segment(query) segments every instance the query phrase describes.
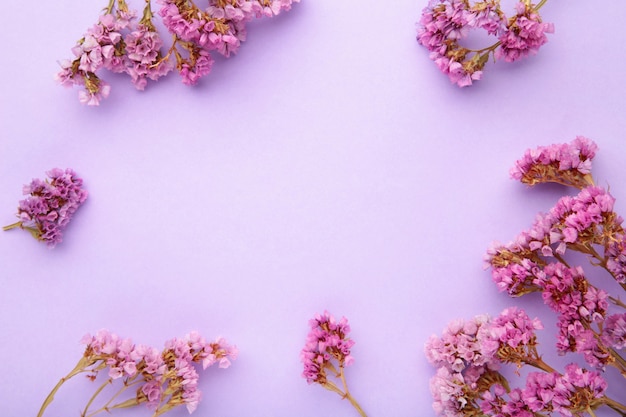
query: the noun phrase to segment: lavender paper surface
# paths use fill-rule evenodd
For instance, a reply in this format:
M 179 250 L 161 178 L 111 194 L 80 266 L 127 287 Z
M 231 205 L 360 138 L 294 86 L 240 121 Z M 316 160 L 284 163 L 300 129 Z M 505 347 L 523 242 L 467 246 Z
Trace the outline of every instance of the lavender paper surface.
M 509 179 L 508 170 L 527 148 L 572 140 L 578 134 L 594 139 L 601 148 L 592 169 L 599 185 L 610 186 L 619 213 L 626 214 L 626 187 L 624 180 L 626 84 L 623 79 L 626 38 L 623 27 L 626 3 L 548 2 L 541 13 L 557 30 L 537 56 L 514 64 L 488 64 L 482 81 L 465 90 L 448 83 L 415 40 L 415 24 L 426 1 L 397 0 L 391 4 L 369 1 L 304 0 L 287 13 L 249 25 L 247 40 L 235 58 L 217 60 L 212 73 L 193 88 L 182 85 L 175 73 L 138 93 L 125 77 L 104 75 L 112 86 L 111 96 L 98 108 L 82 107 L 73 91 L 54 84 L 57 61 L 71 56 L 70 48 L 95 21 L 104 3 L 63 0 L 37 3 L 10 2 L 4 5 L 5 22 L 0 27 L 5 65 L 0 66 L 0 220 L 12 224 L 23 185 L 52 167 L 73 168 L 82 176 L 91 195 L 65 231 L 64 242 L 51 251 L 20 230 L 0 233 L 0 351 L 4 359 L 0 382 L 0 411 L 3 416 L 34 416 L 53 385 L 73 367 L 82 353 L 81 335 L 104 328 L 160 348 L 165 340 L 198 329 L 207 339 L 222 335 L 240 348 L 240 357 L 229 370 L 211 369 L 201 376 L 203 399 L 195 415 L 220 417 L 355 416 L 347 401 L 304 381 L 299 356 L 312 315 L 325 309 L 350 320 L 355 362 L 347 371 L 351 391 L 370 416 L 434 416 L 427 382 L 434 372 L 423 357 L 423 342 L 455 318 L 497 313 L 514 303 L 547 321 L 544 351 L 553 351 L 549 312 L 538 300 L 512 300 L 497 291 L 481 261 L 492 240 L 508 241 L 531 224 L 536 212 L 548 210 L 563 192 L 558 186 L 530 189 Z M 78 415 L 92 387 L 81 379 L 62 389 L 46 415 Z M 114 414 L 149 415 L 144 408 Z M 183 408 L 168 415 L 187 415 Z

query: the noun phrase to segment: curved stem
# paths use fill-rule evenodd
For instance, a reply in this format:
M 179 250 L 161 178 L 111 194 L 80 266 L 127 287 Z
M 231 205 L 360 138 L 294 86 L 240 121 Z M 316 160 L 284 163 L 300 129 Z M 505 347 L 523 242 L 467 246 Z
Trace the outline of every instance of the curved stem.
M 88 364 L 88 362 L 84 356 L 79 360 L 79 361 L 75 368 L 71 371 L 56 384 L 52 390 L 48 395 L 44 401 L 36 417 L 42 417 L 46 409 L 54 399 L 55 395 L 62 385 L 68 380 L 79 373 L 86 372 L 85 368 Z
M 340 365 L 340 377 L 344 388 L 345 394 L 344 398 L 348 399 L 352 405 L 362 417 L 367 417 L 364 411 L 353 396 L 350 393 L 348 389 L 347 384 L 345 377 L 344 369 L 343 365 Z
M 626 406 L 616 401 L 609 397 L 605 396 L 603 399 L 604 404 L 623 416 L 626 416 Z
M 625 359 L 615 350 L 611 348 L 608 349 L 612 357 L 615 359 L 616 363 L 611 364 L 619 370 L 622 375 L 626 378 L 626 359 Z
M 110 403 L 112 402 L 113 398 L 109 402 L 99 409 L 92 412 L 84 417 L 92 417 L 99 413 L 104 411 L 109 412 L 113 409 L 126 408 L 138 405 L 140 404 L 137 398 L 132 398 L 122 402 L 116 404 L 111 406 Z
M 89 408 L 95 399 L 104 389 L 108 385 L 112 383 L 112 378 L 108 378 L 94 393 L 87 403 L 81 415 L 83 417 L 88 416 L 87 411 L 88 413 Z
M 484 52 L 490 53 L 494 52 L 497 47 L 503 42 L 499 41 L 489 46 L 478 50 L 468 49 L 469 52 L 473 52 L 474 53 L 479 54 L 486 53 Z

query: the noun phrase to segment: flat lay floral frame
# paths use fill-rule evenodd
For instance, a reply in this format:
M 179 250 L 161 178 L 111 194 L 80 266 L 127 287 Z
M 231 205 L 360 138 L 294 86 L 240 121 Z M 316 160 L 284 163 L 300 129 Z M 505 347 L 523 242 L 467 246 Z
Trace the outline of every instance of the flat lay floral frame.
M 624 88 L 612 66 L 621 62 L 618 18 L 624 6 L 615 3 L 611 14 L 591 4 L 550 2 L 541 10 L 544 20 L 555 23 L 555 31 L 537 55 L 514 64 L 496 63 L 472 89 L 458 89 L 442 76 L 415 40 L 415 23 L 426 3 L 400 2 L 389 8 L 349 1 L 302 2 L 275 20 L 254 22 L 240 55 L 216 63 L 211 74 L 190 90 L 173 76 L 139 93 L 119 74 L 108 79 L 113 91 L 97 110 L 78 104 L 75 92 L 59 88 L 51 78 L 61 60 L 103 6 L 65 1 L 39 5 L 27 17 L 38 31 L 24 31 L 21 19 L 9 19 L 1 30 L 14 64 L 2 68 L 3 89 L 0 200 L 6 225 L 12 223 L 23 185 L 54 167 L 75 169 L 90 194 L 64 231 L 63 241 L 51 251 L 21 230 L 4 231 L 0 240 L 2 257 L 3 353 L 8 360 L 1 389 L 9 400 L 0 407 L 6 415 L 35 415 L 52 386 L 75 365 L 83 349 L 81 335 L 106 327 L 147 346 L 163 347 L 163 341 L 196 330 L 210 338 L 220 335 L 237 344 L 241 354 L 226 371 L 208 369 L 199 380 L 204 396 L 196 415 L 355 415 L 348 401 L 317 386 L 309 386 L 303 378 L 299 355 L 306 338 L 308 320 L 325 309 L 350 320 L 354 362 L 346 371 L 350 391 L 368 415 L 432 415 L 428 381 L 433 371 L 422 354 L 422 343 L 452 320 L 486 311 L 496 317 L 511 301 L 498 292 L 481 266 L 484 250 L 493 239 L 507 240 L 532 222 L 534 212 L 553 206 L 556 189 L 530 190 L 515 186 L 506 176 L 511 163 L 529 147 L 565 141 L 581 133 L 598 141 L 597 178 L 607 179 L 618 204 L 626 199 L 614 175 L 620 172 L 623 125 L 619 113 Z M 78 379 L 63 385 L 50 408 L 79 413 L 89 382 Z M 543 316 L 541 302 L 521 301 L 531 317 Z M 24 16 L 23 6 L 7 4 L 6 15 Z M 37 44 L 48 33 L 35 61 L 29 60 L 31 45 Z M 146 415 L 139 407 L 121 414 Z

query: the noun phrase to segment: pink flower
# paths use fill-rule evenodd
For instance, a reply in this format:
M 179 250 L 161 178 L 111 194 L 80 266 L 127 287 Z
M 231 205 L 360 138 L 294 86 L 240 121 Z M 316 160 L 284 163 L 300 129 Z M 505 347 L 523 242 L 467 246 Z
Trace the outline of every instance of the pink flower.
M 591 171 L 592 163 L 598 148 L 594 141 L 578 135 L 570 144 L 555 144 L 548 146 L 542 146 L 532 150 L 527 150 L 522 158 L 518 160 L 510 172 L 511 177 L 532 186 L 539 183 L 554 182 L 581 188 L 591 185 L 588 175 Z
M 79 91 L 78 95 L 80 103 L 92 106 L 97 106 L 100 104 L 101 100 L 106 98 L 109 96 L 111 88 L 109 84 L 105 82 L 100 80 L 97 86 L 93 89 L 87 89 Z
M 543 23 L 539 15 L 530 3 L 521 2 L 516 5 L 517 14 L 514 19 L 508 24 L 507 29 L 499 38 L 501 44 L 495 53 L 496 60 L 501 58 L 508 62 L 512 62 L 530 55 L 536 54 L 540 47 L 547 42 L 547 38 L 545 34 L 554 32 L 554 25 L 551 23 Z
M 126 53 L 125 71 L 130 75 L 133 83 L 138 90 L 143 90 L 147 83 L 147 78 L 157 81 L 161 77 L 166 75 L 172 68 L 171 62 L 161 56 L 160 50 L 162 45 L 162 41 L 158 33 L 152 29 L 141 24 L 138 29 L 130 33 L 125 37 Z
M 355 342 L 347 337 L 350 330 L 346 317 L 342 317 L 338 323 L 330 313 L 326 311 L 322 314 L 318 314 L 310 322 L 311 329 L 307 337 L 305 346 L 301 352 L 301 360 L 304 366 L 304 370 L 302 376 L 310 383 L 317 382 L 323 384 L 326 382 L 326 376 L 327 368 L 330 364 L 332 360 L 336 360 L 340 367 L 349 366 L 353 361 L 350 351 Z
M 428 6 L 422 11 L 422 15 L 418 24 L 417 41 L 430 51 L 429 57 L 436 63 L 439 69 L 447 75 L 451 81 L 461 87 L 472 85 L 474 81 L 481 79 L 483 68 L 493 53 L 494 59 L 504 58 L 508 62 L 535 52 L 546 41 L 545 34 L 553 31 L 553 25 L 542 23 L 536 8 L 529 3 L 518 3 L 516 16 L 508 20 L 500 7 L 500 2 L 496 0 L 477 1 L 472 4 L 467 0 L 430 0 Z M 464 47 L 461 43 L 467 36 L 471 29 L 483 29 L 490 35 L 499 36 L 499 41 L 490 46 L 475 50 Z
M 533 412 L 546 413 L 557 412 L 564 416 L 572 416 L 571 406 L 581 410 L 593 409 L 602 404 L 601 400 L 607 387 L 607 383 L 599 373 L 583 369 L 575 364 L 566 365 L 566 373 L 562 375 L 555 373 L 545 373 L 533 372 L 528 375 L 526 386 L 521 393 L 524 401 Z
M 604 343 L 616 349 L 623 349 L 626 345 L 626 312 L 621 314 L 616 314 L 608 316 L 604 322 L 604 327 L 602 336 Z
M 86 200 L 88 193 L 83 188 L 83 180 L 77 176 L 73 170 L 69 169 L 63 170 L 55 168 L 47 172 L 48 179 L 44 181 L 37 179 L 32 180 L 30 184 L 24 186 L 23 193 L 30 196 L 19 202 L 18 213 L 19 222 L 4 228 L 6 230 L 17 227 L 27 230 L 37 239 L 44 242 L 52 248 L 62 241 L 62 234 L 76 211 Z
M 161 17 L 163 25 L 173 35 L 173 41 L 163 56 L 161 52 L 162 41 L 156 29 L 150 0 L 146 3 L 141 19 L 136 23 L 136 12 L 129 9 L 125 1 L 114 1 L 106 8 L 105 12 L 72 49 L 74 60 L 61 62 L 61 71 L 55 76 L 63 86 L 80 86 L 85 88 L 79 94 L 79 101 L 84 104 L 96 106 L 109 95 L 110 86 L 101 80 L 97 73 L 103 69 L 113 72 L 129 74 L 134 87 L 141 91 L 146 87 L 149 79 L 155 81 L 168 74 L 173 68 L 177 68 L 185 85 L 195 85 L 200 78 L 210 73 L 214 61 L 209 52 L 214 51 L 228 57 L 237 52 L 246 37 L 246 23 L 255 17 L 274 16 L 291 7 L 300 0 L 251 0 L 223 1 L 209 0 L 206 8 L 202 9 L 190 0 L 158 0 L 161 5 L 157 15 Z
M 445 328 L 441 337 L 431 336 L 425 346 L 426 357 L 432 365 L 439 367 L 445 367 L 454 372 L 462 372 L 467 368 L 473 366 L 479 367 L 484 366 L 495 366 L 496 364 L 493 355 L 497 349 L 497 342 L 495 346 L 492 343 L 487 350 L 482 341 L 478 339 L 478 334 L 482 328 L 489 325 L 490 319 L 487 315 L 483 315 L 467 321 L 463 320 L 457 320 L 453 321 Z

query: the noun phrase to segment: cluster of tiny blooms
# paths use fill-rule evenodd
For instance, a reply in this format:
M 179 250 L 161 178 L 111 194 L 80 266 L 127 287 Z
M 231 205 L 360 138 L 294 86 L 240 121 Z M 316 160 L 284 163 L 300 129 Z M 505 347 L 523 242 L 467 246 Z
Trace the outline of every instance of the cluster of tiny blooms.
M 557 316 L 556 348 L 559 353 L 578 352 L 590 366 L 602 370 L 606 365 L 613 366 L 626 375 L 626 362 L 620 352 L 624 346 L 624 312 L 611 313 L 612 308 L 624 308 L 624 304 L 617 298 L 590 283 L 582 266 L 569 266 L 565 256 L 571 251 L 583 253 L 592 260 L 592 264 L 602 268 L 626 290 L 626 244 L 626 234 L 622 226 L 623 219 L 614 211 L 615 200 L 604 188 L 595 186 L 591 174 L 591 161 L 598 147 L 592 141 L 580 137 L 569 144 L 559 144 L 528 151 L 511 172 L 512 177 L 530 185 L 545 182 L 555 182 L 581 188 L 577 195 L 561 197 L 548 213 L 539 214 L 531 228 L 522 232 L 511 242 L 505 245 L 497 243 L 487 252 L 487 265 L 492 268 L 492 278 L 500 290 L 514 297 L 534 292 L 541 293 L 544 302 Z
M 246 37 L 246 23 L 255 18 L 275 16 L 285 10 L 290 10 L 292 4 L 300 0 L 209 0 L 208 6 L 202 9 L 190 0 L 158 0 L 160 7 L 157 13 L 173 40 L 167 49 L 154 23 L 155 15 L 151 6 L 152 0 L 146 0 L 141 18 L 137 19 L 137 12 L 129 7 L 125 0 L 111 0 L 96 24 L 88 30 L 72 50 L 74 58 L 60 62 L 61 70 L 55 78 L 64 86 L 80 86 L 79 100 L 86 105 L 99 105 L 100 101 L 110 94 L 110 86 L 97 73 L 102 69 L 117 73 L 125 73 L 130 76 L 133 84 L 140 91 L 146 87 L 148 79 L 156 81 L 176 68 L 185 85 L 193 85 L 210 72 L 214 61 L 210 53 L 215 52 L 227 57 L 237 52 L 241 43 Z
M 557 144 L 549 146 L 541 146 L 535 149 L 528 149 L 521 158 L 510 171 L 511 178 L 532 186 L 539 183 L 555 182 L 581 189 L 592 184 L 591 173 L 593 159 L 597 151 L 597 145 L 589 139 L 579 135 L 571 143 Z
M 69 169 L 64 170 L 56 168 L 46 172 L 48 178 L 44 180 L 34 179 L 28 184 L 23 187 L 23 194 L 29 196 L 19 202 L 17 215 L 19 221 L 3 228 L 5 231 L 15 228 L 19 228 L 29 231 L 34 238 L 45 243 L 52 248 L 62 241 L 63 231 L 76 211 L 86 200 L 88 193 L 83 187 L 83 180 L 77 176 L 73 170 Z
M 559 372 L 542 360 L 534 332 L 542 327 L 538 320 L 530 320 L 522 310 L 510 308 L 494 319 L 481 315 L 470 321 L 456 321 L 451 323 L 441 337 L 433 336 L 426 345 L 426 356 L 438 370 L 431 383 L 435 410 L 442 416 L 536 417 L 557 414 L 563 416 L 595 416 L 594 410 L 606 407 L 626 417 L 626 405 L 608 395 L 604 371 L 613 366 L 626 379 L 626 359 L 623 353 L 626 342 L 626 304 L 589 281 L 582 266 L 569 265 L 570 252 L 579 252 L 589 256 L 591 265 L 602 268 L 625 289 L 624 275 L 626 255 L 621 217 L 614 212 L 614 198 L 604 189 L 595 185 L 591 173 L 591 162 L 597 150 L 596 144 L 587 138 L 577 137 L 572 143 L 551 145 L 527 151 L 510 172 L 513 178 L 529 185 L 553 182 L 577 188 L 579 194 L 562 196 L 548 213 L 538 215 L 533 226 L 505 245 L 495 243 L 486 256 L 487 265 L 498 288 L 515 297 L 535 292 L 540 293 L 543 301 L 557 316 L 556 351 L 560 354 L 577 353 L 584 359 L 585 367 L 572 363 Z M 521 367 L 528 366 L 535 369 L 527 374 L 525 380 L 515 386 L 504 375 L 503 364 L 513 365 L 517 376 Z
M 348 400 L 362 417 L 367 416 L 349 391 L 345 377 L 344 368 L 352 364 L 354 360 L 351 354 L 351 349 L 355 342 L 348 337 L 350 329 L 347 319 L 343 317 L 338 321 L 326 310 L 323 314 L 317 314 L 310 322 L 310 331 L 307 336 L 305 345 L 300 355 L 304 368 L 302 375 L 309 384 L 316 383 Z
M 205 369 L 215 364 L 220 368 L 228 368 L 237 355 L 237 349 L 221 338 L 211 342 L 207 341 L 196 332 L 192 332 L 181 339 L 175 338 L 167 341 L 161 351 L 153 347 L 133 343 L 131 339 L 124 339 L 106 330 L 100 330 L 94 335 L 85 335 L 82 340 L 86 347 L 83 355 L 74 369 L 57 384 L 42 405 L 38 417 L 41 417 L 63 383 L 74 376 L 85 372 L 91 381 L 102 380 L 82 411 L 81 417 L 92 416 L 101 413 L 109 413 L 115 409 L 127 408 L 145 404 L 152 412 L 153 417 L 161 415 L 179 406 L 185 406 L 190 414 L 195 411 L 201 398 L 201 393 L 198 388 L 199 375 L 196 369 L 196 365 Z M 96 409 L 94 405 L 96 398 L 112 391 L 110 399 Z M 130 394 L 125 399 L 123 395 L 127 390 Z
M 541 0 L 536 6 L 528 0 L 520 0 L 515 7 L 515 16 L 507 17 L 500 7 L 500 0 L 485 0 L 472 3 L 467 0 L 429 0 L 428 6 L 423 10 L 418 26 L 417 41 L 430 51 L 430 57 L 441 71 L 449 77 L 450 81 L 461 87 L 468 86 L 481 79 L 484 67 L 490 58 L 512 62 L 536 53 L 547 41 L 546 33 L 554 32 L 553 23 L 543 23 L 538 10 L 545 4 L 546 0 Z M 462 41 L 469 35 L 470 31 L 476 29 L 485 31 L 497 39 L 492 45 L 479 49 L 471 49 L 463 46 Z
M 534 417 L 548 415 L 556 411 L 563 416 L 580 416 L 587 412 L 594 415 L 592 411 L 604 405 L 624 415 L 626 407 L 606 394 L 607 384 L 600 371 L 586 369 L 572 363 L 566 366 L 564 372 L 560 373 L 543 361 L 537 350 L 538 345 L 535 331 L 543 327 L 538 319 L 530 319 L 523 310 L 512 307 L 503 311 L 498 317 L 478 316 L 471 320 L 457 320 L 450 323 L 441 336 L 432 336 L 426 344 L 425 351 L 429 362 L 438 369 L 431 381 L 431 390 L 434 400 L 433 407 L 438 415 L 449 417 L 491 416 L 496 417 Z M 522 366 L 530 366 L 536 370 L 527 374 L 526 383 L 513 389 L 501 369 L 507 364 L 512 365 L 517 372 Z

